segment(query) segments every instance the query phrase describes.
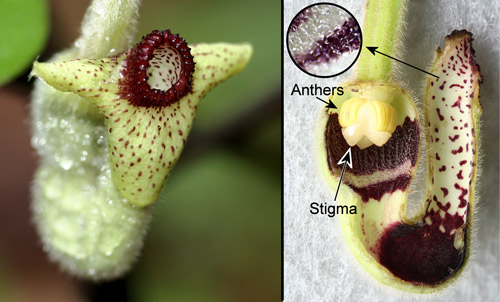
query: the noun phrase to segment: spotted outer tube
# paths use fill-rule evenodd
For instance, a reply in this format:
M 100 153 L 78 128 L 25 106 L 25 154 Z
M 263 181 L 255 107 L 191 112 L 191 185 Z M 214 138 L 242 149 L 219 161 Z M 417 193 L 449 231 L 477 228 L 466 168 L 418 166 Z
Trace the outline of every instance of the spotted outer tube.
M 418 213 L 413 217 L 407 217 L 406 206 L 410 185 L 414 177 L 418 163 L 420 144 L 420 125 L 414 103 L 406 92 L 394 85 L 360 82 L 349 83 L 345 95 L 332 98 L 339 109 L 330 109 L 323 112 L 321 142 L 321 156 L 324 170 L 332 187 L 337 186 L 342 167 L 336 164 L 348 148 L 352 148 L 352 168 L 345 171 L 343 181 L 351 190 L 340 190 L 339 202 L 358 206 L 358 215 L 343 215 L 342 224 L 345 237 L 356 259 L 374 277 L 382 283 L 408 292 L 427 293 L 439 291 L 454 281 L 463 269 L 470 255 L 470 246 L 478 154 L 479 120 L 481 109 L 479 101 L 479 90 L 482 80 L 478 66 L 475 62 L 470 33 L 464 30 L 454 32 L 446 37 L 444 49 L 436 51 L 436 59 L 430 72 L 440 78 L 428 76 L 426 84 L 425 109 L 426 146 L 428 167 L 426 197 Z M 343 135 L 339 119 L 343 104 L 354 98 L 378 98 L 381 93 L 385 97 L 397 113 L 396 126 L 390 138 L 381 146 L 350 146 Z M 378 123 L 388 123 L 382 119 Z

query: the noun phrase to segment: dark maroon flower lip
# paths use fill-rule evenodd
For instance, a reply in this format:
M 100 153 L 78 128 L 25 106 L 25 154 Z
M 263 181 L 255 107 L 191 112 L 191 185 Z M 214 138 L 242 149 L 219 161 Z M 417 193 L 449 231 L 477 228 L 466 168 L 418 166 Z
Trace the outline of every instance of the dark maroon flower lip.
M 120 97 L 129 101 L 133 106 L 146 107 L 152 107 L 156 108 L 169 106 L 177 102 L 185 95 L 190 92 L 192 77 L 195 65 L 189 48 L 185 40 L 177 34 L 172 34 L 170 30 L 160 31 L 156 30 L 142 38 L 142 40 L 126 53 L 124 64 L 125 69 L 121 71 L 123 78 L 119 82 L 120 89 L 119 93 Z M 178 58 L 160 51 L 160 59 L 173 64 L 175 75 L 172 75 L 172 70 L 167 71 L 164 76 L 160 70 L 159 75 L 163 75 L 166 79 L 175 79 L 168 90 L 163 90 L 151 87 L 148 81 L 151 75 L 148 71 L 151 66 L 151 62 L 155 57 L 155 51 L 164 49 L 174 50 L 178 56 Z M 153 67 L 160 68 L 160 66 L 153 65 Z
M 342 157 L 344 151 L 351 147 L 351 151 L 353 162 L 353 169 L 345 170 L 346 176 L 344 182 L 355 192 L 361 196 L 363 202 L 367 202 L 372 199 L 379 201 L 385 194 L 392 193 L 398 190 L 405 192 L 410 185 L 413 178 L 412 174 L 417 162 L 419 143 L 419 126 L 417 121 L 406 117 L 402 125 L 397 126 L 392 136 L 384 146 L 380 147 L 374 145 L 365 149 L 361 149 L 356 146 L 350 147 L 343 137 L 338 119 L 338 114 L 329 115 L 324 135 L 328 167 L 332 174 L 339 175 L 340 171 L 337 161 Z M 353 180 L 350 176 L 359 177 L 371 175 L 376 172 L 392 170 L 402 168 L 408 164 L 408 168 L 402 170 L 390 178 L 382 180 L 375 180 L 368 183 L 361 184 Z M 398 156 L 393 156 L 396 154 L 401 154 Z
M 451 215 L 445 212 L 445 217 L 441 218 L 439 211 L 432 210 L 425 215 L 432 221 L 431 225 L 423 223 L 413 225 L 409 225 L 402 223 L 397 223 L 385 230 L 378 243 L 379 250 L 378 255 L 381 264 L 401 279 L 415 284 L 438 285 L 454 275 L 463 265 L 466 259 L 467 250 L 465 247 L 457 249 L 454 244 L 455 236 L 448 233 L 449 229 L 454 229 L 463 228 L 464 235 L 467 236 L 467 231 L 468 223 L 464 221 L 463 217 L 457 214 Z M 444 233 L 438 229 L 443 226 L 447 232 Z M 467 242 L 465 236 L 463 242 Z
M 332 114 L 328 119 L 324 134 L 328 166 L 333 173 L 338 169 L 337 163 L 344 153 L 350 147 L 352 151 L 353 169 L 345 172 L 356 176 L 367 175 L 380 171 L 394 169 L 401 166 L 407 161 L 411 161 L 412 169 L 416 166 L 420 141 L 419 136 L 419 126 L 417 121 L 406 117 L 402 125 L 397 126 L 391 137 L 384 146 L 378 147 L 374 145 L 362 150 L 358 146 L 349 146 L 342 134 L 340 125 L 338 119 L 338 114 Z

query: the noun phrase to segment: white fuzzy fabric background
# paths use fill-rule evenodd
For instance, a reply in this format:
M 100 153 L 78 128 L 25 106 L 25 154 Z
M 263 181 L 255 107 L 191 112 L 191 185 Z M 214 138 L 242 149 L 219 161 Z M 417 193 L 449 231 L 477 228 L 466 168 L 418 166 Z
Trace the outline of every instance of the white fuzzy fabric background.
M 327 185 L 318 167 L 316 150 L 317 146 L 316 135 L 320 110 L 325 106 L 313 97 L 290 95 L 294 84 L 309 86 L 316 83 L 321 86 L 338 86 L 351 77 L 353 69 L 338 77 L 327 79 L 314 78 L 300 71 L 291 60 L 285 46 L 283 50 L 284 62 L 284 240 L 284 287 L 285 301 L 452 301 L 499 301 L 499 157 L 498 149 L 499 131 L 498 115 L 499 111 L 499 39 L 498 0 L 482 1 L 472 0 L 448 1 L 412 0 L 409 5 L 406 35 L 404 40 L 405 52 L 398 58 L 425 70 L 430 66 L 435 48 L 444 44 L 444 37 L 456 29 L 467 29 L 473 33 L 473 45 L 484 80 L 481 90 L 481 101 L 483 109 L 481 134 L 482 167 L 478 191 L 477 210 L 473 227 L 476 234 L 472 243 L 473 255 L 460 279 L 452 286 L 439 294 L 431 295 L 410 295 L 379 284 L 355 261 L 343 237 L 339 217 L 330 218 L 324 215 L 311 215 L 308 208 L 311 202 L 328 202 L 332 205 L 335 192 Z M 423 101 L 424 73 L 402 65 L 399 69 L 404 87 L 410 89 L 420 108 Z M 297 12 L 316 1 L 298 1 L 284 0 L 284 25 L 285 31 Z M 363 24 L 363 0 L 333 1 L 346 8 Z M 414 184 L 413 188 L 418 192 L 425 189 Z M 420 171 L 426 163 L 420 162 Z

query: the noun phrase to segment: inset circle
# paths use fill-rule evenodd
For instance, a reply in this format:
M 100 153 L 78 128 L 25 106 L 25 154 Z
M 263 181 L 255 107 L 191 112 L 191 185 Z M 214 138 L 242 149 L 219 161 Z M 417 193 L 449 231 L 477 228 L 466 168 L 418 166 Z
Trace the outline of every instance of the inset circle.
M 293 19 L 289 26 L 287 34 L 287 47 L 290 56 L 295 65 L 308 74 L 317 77 L 333 77 L 342 74 L 353 66 L 360 54 L 362 46 L 362 40 L 361 27 L 353 15 L 344 8 L 338 5 L 330 3 L 318 3 L 309 6 L 300 11 Z

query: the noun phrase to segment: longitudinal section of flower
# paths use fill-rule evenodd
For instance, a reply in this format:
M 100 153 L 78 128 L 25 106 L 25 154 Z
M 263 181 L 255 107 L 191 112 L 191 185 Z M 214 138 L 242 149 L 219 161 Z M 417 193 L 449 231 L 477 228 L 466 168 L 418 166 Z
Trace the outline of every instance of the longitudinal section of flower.
M 455 31 L 446 38 L 444 49 L 437 52 L 437 58 L 430 72 L 437 77 L 427 77 L 425 111 L 426 147 L 428 162 L 428 178 L 426 199 L 422 203 L 421 212 L 409 220 L 406 215 L 406 202 L 411 182 L 415 174 L 420 146 L 419 138 L 420 126 L 412 99 L 404 92 L 391 85 L 359 82 L 348 85 L 346 96 L 337 99 L 340 110 L 330 110 L 324 134 L 328 167 L 332 175 L 340 176 L 340 168 L 336 163 L 348 147 L 352 148 L 353 170 L 345 170 L 344 181 L 356 194 L 361 214 L 349 231 L 356 235 L 371 256 L 400 280 L 411 284 L 435 286 L 454 278 L 463 267 L 469 255 L 471 221 L 470 217 L 473 206 L 478 150 L 478 124 L 481 108 L 479 101 L 479 89 L 481 78 L 478 66 L 475 62 L 471 34 L 465 31 Z M 396 126 L 387 142 L 381 146 L 374 144 L 366 146 L 348 142 L 352 134 L 345 128 L 373 120 L 362 127 L 365 137 L 369 130 L 387 130 L 393 118 L 387 119 L 390 110 L 373 102 L 383 98 L 397 113 Z M 376 117 L 357 118 L 357 114 L 370 113 Z

